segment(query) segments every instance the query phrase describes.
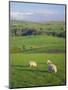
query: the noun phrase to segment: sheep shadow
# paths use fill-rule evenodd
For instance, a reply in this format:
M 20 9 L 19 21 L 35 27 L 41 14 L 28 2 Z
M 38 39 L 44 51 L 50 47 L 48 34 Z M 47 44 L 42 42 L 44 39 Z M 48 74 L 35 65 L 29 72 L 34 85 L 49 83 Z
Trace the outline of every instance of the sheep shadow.
M 26 71 L 37 72 L 46 73 L 44 72 L 49 73 L 47 70 L 42 70 L 37 67 L 38 68 L 32 67 L 28 67 L 28 65 L 12 65 L 12 67 L 13 67 L 17 70 L 22 71 Z

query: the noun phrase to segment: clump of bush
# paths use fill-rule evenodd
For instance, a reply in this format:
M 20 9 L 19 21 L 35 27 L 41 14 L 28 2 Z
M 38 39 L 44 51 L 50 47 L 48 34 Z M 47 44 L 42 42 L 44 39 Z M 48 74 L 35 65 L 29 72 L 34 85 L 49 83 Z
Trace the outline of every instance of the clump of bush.
M 27 49 L 26 48 L 25 45 L 22 46 L 23 50 Z
M 18 53 L 22 52 L 21 48 L 17 47 L 12 47 L 10 50 L 11 53 Z
M 12 26 L 11 27 L 11 35 L 14 36 L 26 36 L 30 35 L 28 36 L 35 35 L 50 35 L 58 37 L 62 37 L 65 38 L 66 36 L 66 34 L 64 30 L 64 27 L 60 27 L 56 28 L 57 27 L 53 28 L 51 25 L 51 27 L 43 28 L 44 27 L 37 28 L 33 28 L 25 27 L 21 27 L 14 25 Z M 23 45 L 23 50 L 25 48 Z M 26 25 L 27 25 L 27 24 L 26 23 Z M 49 25 L 49 24 L 48 23 L 48 25 Z

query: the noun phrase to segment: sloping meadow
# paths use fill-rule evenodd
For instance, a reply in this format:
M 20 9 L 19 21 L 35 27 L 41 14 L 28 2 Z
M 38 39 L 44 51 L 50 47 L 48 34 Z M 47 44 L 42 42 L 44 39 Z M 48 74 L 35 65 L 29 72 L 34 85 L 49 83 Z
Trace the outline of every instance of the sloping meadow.
M 61 32 L 65 32 L 64 28 L 64 24 L 62 23 L 60 24 L 56 22 L 54 23 L 51 22 L 51 24 L 47 23 L 48 24 L 42 24 L 38 23 L 36 24 L 30 23 L 26 23 L 18 22 L 17 24 L 16 20 L 14 23 L 13 21 L 14 28 L 11 23 L 10 31 L 11 29 L 10 34 L 11 34 L 10 37 L 10 67 L 11 65 L 10 70 L 10 88 L 25 87 L 41 86 L 45 86 L 50 85 L 48 86 L 55 85 L 65 85 L 65 78 L 66 80 L 65 75 L 65 37 L 64 35 L 66 34 L 61 35 Z M 48 69 L 47 60 L 50 59 L 53 63 L 57 65 L 58 72 L 55 74 L 54 72 L 50 73 L 49 74 Z M 36 61 L 38 65 L 36 68 L 32 67 L 30 68 L 28 64 L 30 60 Z M 37 32 L 26 33 L 25 31 L 25 34 L 21 33 L 24 32 L 25 28 L 24 30 L 25 27 L 27 30 L 26 31 L 31 30 L 32 28 L 32 30 L 36 31 L 37 29 Z M 18 33 L 17 31 L 20 31 L 18 30 L 23 31 Z M 40 32 L 40 33 L 38 32 L 39 30 Z M 31 28 L 29 29 L 26 28 Z M 52 33 L 55 32 L 57 33 Z M 14 30 L 16 31 L 13 31 Z M 46 33 L 47 32 L 49 33 Z M 58 36 L 59 35 L 61 36 Z

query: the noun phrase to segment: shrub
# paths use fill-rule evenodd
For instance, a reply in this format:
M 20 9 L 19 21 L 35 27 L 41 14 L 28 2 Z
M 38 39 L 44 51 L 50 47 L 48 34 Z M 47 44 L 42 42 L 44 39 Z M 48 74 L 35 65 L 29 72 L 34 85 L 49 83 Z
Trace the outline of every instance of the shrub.
M 17 47 L 12 47 L 10 50 L 11 53 L 18 53 L 22 52 L 21 48 Z
M 25 48 L 25 45 L 22 46 L 24 51 Z

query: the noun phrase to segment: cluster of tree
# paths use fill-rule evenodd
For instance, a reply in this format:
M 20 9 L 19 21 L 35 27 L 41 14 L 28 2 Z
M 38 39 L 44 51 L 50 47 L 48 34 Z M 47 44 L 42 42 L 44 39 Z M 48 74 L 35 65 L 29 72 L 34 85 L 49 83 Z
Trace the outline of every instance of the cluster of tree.
M 33 35 L 43 35 L 43 34 L 55 36 L 60 37 L 65 37 L 66 35 L 65 31 L 63 29 L 61 32 L 59 31 L 56 32 L 55 30 L 51 30 L 50 28 L 47 30 L 42 30 L 42 28 L 39 29 L 41 30 L 39 30 L 32 28 L 18 28 L 15 26 L 11 28 L 11 35 L 14 36 L 20 36 Z
M 66 37 L 66 35 L 65 31 L 60 32 L 56 32 L 52 31 L 54 32 L 46 32 L 47 35 L 50 35 L 60 37 L 64 37 L 62 38 Z

